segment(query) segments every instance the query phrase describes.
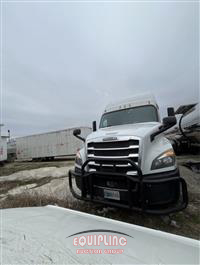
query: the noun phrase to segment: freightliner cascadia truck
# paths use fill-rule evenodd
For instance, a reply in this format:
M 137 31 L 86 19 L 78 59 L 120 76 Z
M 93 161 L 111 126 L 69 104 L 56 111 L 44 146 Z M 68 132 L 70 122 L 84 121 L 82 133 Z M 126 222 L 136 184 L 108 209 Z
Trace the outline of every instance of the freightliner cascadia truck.
M 73 196 L 81 200 L 97 202 L 112 206 L 127 208 L 146 213 L 163 215 L 182 210 L 187 207 L 188 201 L 187 186 L 185 180 L 181 177 L 177 166 L 175 154 L 172 146 L 169 140 L 165 138 L 163 133 L 176 124 L 176 119 L 173 108 L 167 108 L 168 116 L 160 120 L 159 108 L 153 95 L 140 95 L 107 106 L 101 118 L 98 130 L 95 122 L 93 122 L 93 132 L 85 138 L 81 137 L 81 129 L 76 129 L 72 132 L 75 136 L 84 142 L 84 147 L 78 151 L 75 160 L 75 166 L 73 170 L 69 171 L 69 185 Z

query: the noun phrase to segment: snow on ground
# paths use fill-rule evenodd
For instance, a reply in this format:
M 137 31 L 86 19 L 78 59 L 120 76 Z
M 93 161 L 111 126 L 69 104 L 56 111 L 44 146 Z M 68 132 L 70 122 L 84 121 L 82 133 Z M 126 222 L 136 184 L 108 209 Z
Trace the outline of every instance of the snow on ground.
M 49 167 L 30 170 L 21 171 L 7 176 L 2 176 L 0 179 L 0 183 L 6 183 L 17 182 L 16 186 L 11 188 L 7 192 L 0 195 L 0 199 L 5 199 L 7 196 L 12 195 L 20 194 L 24 192 L 31 194 L 37 193 L 38 194 L 51 196 L 55 197 L 59 199 L 66 199 L 69 201 L 73 201 L 75 200 L 71 194 L 68 183 L 68 172 L 71 167 L 61 167 L 60 168 L 54 167 Z M 31 182 L 31 184 L 28 183 Z

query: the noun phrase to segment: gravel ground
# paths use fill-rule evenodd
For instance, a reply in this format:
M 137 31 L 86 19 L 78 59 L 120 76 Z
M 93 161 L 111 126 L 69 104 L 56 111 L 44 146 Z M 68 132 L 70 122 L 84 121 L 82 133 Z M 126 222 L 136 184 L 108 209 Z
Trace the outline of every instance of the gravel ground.
M 71 194 L 69 190 L 67 173 L 69 169 L 73 167 L 73 161 L 32 162 L 19 162 L 9 163 L 0 168 L 0 208 L 19 207 L 52 204 L 56 204 L 62 206 L 87 212 L 131 223 L 148 227 L 189 237 L 199 239 L 200 229 L 199 207 L 200 203 L 200 191 L 199 187 L 200 181 L 200 174 L 195 172 L 182 165 L 187 161 L 200 161 L 200 156 L 180 156 L 177 160 L 180 167 L 181 176 L 184 177 L 188 185 L 189 199 L 190 201 L 188 207 L 184 211 L 166 216 L 152 216 L 144 214 L 139 214 L 135 212 L 127 210 L 108 207 L 103 206 L 98 204 L 88 203 L 76 200 Z M 28 201 L 27 203 L 27 198 L 33 198 Z

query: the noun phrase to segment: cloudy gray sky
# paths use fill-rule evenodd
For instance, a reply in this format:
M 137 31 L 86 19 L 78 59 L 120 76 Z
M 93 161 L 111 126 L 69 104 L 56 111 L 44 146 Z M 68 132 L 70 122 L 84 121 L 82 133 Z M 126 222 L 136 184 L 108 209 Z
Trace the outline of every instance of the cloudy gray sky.
M 172 3 L 168 2 L 96 3 L 61 3 L 2 2 L 2 28 L 3 58 L 2 62 L 3 78 L 3 108 L 2 118 L 5 125 L 4 130 L 10 129 L 13 136 L 19 136 L 82 125 L 90 125 L 93 119 L 98 119 L 105 105 L 111 101 L 130 96 L 145 91 L 154 93 L 161 108 L 162 116 L 165 115 L 166 106 L 177 106 L 181 104 L 199 101 L 198 36 L 198 2 L 180 2 Z

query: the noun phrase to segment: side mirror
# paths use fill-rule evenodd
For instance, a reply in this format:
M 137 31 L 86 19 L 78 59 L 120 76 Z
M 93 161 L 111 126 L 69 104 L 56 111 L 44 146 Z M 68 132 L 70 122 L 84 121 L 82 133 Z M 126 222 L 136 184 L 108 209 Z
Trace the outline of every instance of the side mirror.
M 160 126 L 159 130 L 155 132 L 150 135 L 150 140 L 153 141 L 156 136 L 172 127 L 177 123 L 176 117 L 174 116 L 171 116 L 163 118 L 162 126 Z
M 73 135 L 76 136 L 81 134 L 81 129 L 76 129 L 73 131 Z
M 73 131 L 73 135 L 80 140 L 84 142 L 85 142 L 85 139 L 84 138 L 80 136 L 81 132 L 81 129 L 76 129 Z
M 163 118 L 163 123 L 164 127 L 169 127 L 169 128 L 173 126 L 177 123 L 176 117 L 174 116 L 171 116 Z
M 173 107 L 169 107 L 168 109 L 167 107 L 167 111 L 169 118 L 171 116 L 175 116 L 175 112 Z
M 93 131 L 94 132 L 97 130 L 96 121 L 93 121 L 92 125 Z

